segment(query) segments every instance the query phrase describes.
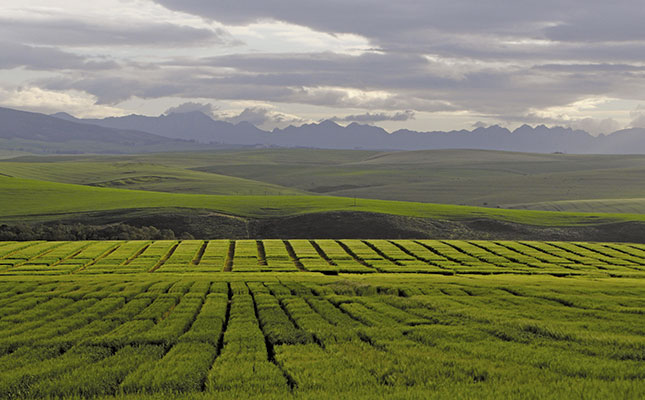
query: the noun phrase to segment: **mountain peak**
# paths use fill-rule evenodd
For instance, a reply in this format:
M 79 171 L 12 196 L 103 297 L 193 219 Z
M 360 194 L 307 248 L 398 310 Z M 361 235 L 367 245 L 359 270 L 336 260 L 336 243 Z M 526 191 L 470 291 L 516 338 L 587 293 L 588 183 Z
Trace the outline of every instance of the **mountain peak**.
M 52 114 L 49 116 L 56 118 L 68 121 L 78 121 L 78 118 L 77 118 L 70 114 L 65 112 L 59 112 Z
M 157 142 L 170 138 L 197 141 L 201 143 L 215 143 L 233 146 L 272 146 L 344 149 L 401 150 L 451 149 L 467 148 L 474 149 L 547 153 L 558 151 L 570 153 L 636 153 L 645 154 L 645 130 L 637 129 L 618 131 L 608 135 L 594 137 L 582 130 L 572 130 L 572 128 L 523 125 L 514 130 L 512 135 L 507 128 L 496 125 L 469 130 L 424 132 L 402 129 L 390 134 L 379 126 L 354 122 L 346 126 L 329 119 L 314 123 L 275 129 L 270 133 L 257 128 L 251 123 L 243 121 L 236 124 L 213 119 L 199 110 L 167 114 L 156 117 L 137 115 L 99 119 L 78 119 L 68 113 L 60 112 L 51 116 L 0 108 L 0 138 L 18 138 L 51 142 L 64 142 L 73 136 L 77 141 L 100 135 L 124 141 L 132 136 L 142 143 Z M 153 134 L 157 137 L 148 136 L 143 132 Z
M 341 126 L 331 119 L 325 119 L 318 124 L 318 126 L 325 127 L 341 127 Z

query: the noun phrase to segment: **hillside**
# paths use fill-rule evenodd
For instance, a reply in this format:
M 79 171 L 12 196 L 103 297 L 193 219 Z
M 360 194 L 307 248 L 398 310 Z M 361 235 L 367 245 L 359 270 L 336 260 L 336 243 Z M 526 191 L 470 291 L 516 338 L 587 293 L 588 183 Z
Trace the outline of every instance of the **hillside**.
M 6 223 L 56 223 L 97 225 L 119 223 L 170 229 L 177 233 L 186 232 L 199 237 L 406 237 L 557 239 L 640 241 L 645 233 L 645 216 L 637 214 L 574 213 L 515 210 L 322 196 L 197 195 L 103 188 L 30 180 L 0 176 L 0 205 L 0 219 Z
M 645 214 L 645 198 L 621 199 L 615 199 L 610 198 L 606 199 L 565 200 L 561 201 L 539 202 L 534 203 L 514 204 L 508 205 L 508 208 L 516 209 L 533 210 L 561 211 L 574 212 L 626 212 L 636 214 Z
M 613 199 L 622 200 L 644 198 L 645 156 L 539 154 L 470 150 L 439 150 L 404 152 L 302 149 L 256 149 L 107 156 L 27 156 L 0 161 L 0 174 L 22 178 L 107 187 L 198 194 L 310 194 L 406 201 L 511 208 L 518 204 L 529 204 L 532 209 L 555 210 L 539 203 L 548 202 Z M 601 208 L 601 203 L 591 201 L 584 209 L 570 211 L 633 213 L 634 208 L 622 208 L 615 201 L 612 210 Z

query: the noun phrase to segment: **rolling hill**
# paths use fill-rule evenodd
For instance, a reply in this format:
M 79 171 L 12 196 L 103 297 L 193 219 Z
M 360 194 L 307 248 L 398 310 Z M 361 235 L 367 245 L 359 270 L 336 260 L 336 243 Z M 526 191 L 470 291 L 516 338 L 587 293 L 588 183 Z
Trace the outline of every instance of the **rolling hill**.
M 471 150 L 440 150 L 405 152 L 303 149 L 253 149 L 108 156 L 26 156 L 0 161 L 0 174 L 22 178 L 107 187 L 198 194 L 306 194 L 494 207 L 512 208 L 519 204 L 532 204 L 529 208 L 540 209 L 540 203 L 565 201 L 645 198 L 642 178 L 645 174 L 645 156 L 537 154 Z M 633 212 L 634 208 L 594 209 L 598 202 L 590 202 L 583 211 Z M 545 205 L 546 210 L 555 210 Z
M 558 239 L 569 238 L 593 240 L 640 241 L 645 235 L 645 215 L 555 212 L 515 210 L 323 196 L 236 196 L 183 194 L 104 188 L 48 182 L 0 176 L 0 221 L 7 223 L 67 223 L 96 224 L 127 223 L 138 226 L 151 226 L 206 237 L 376 237 L 510 238 L 543 238 Z

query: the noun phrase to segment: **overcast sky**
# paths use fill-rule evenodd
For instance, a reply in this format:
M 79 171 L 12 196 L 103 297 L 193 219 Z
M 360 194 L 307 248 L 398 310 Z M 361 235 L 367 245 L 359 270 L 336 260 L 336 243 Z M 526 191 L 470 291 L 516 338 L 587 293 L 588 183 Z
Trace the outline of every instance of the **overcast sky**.
M 514 127 L 523 123 L 572 126 L 598 134 L 632 126 L 645 127 L 645 3 L 641 0 L 611 2 L 604 0 L 489 0 L 485 1 L 379 0 L 2 0 L 0 7 L 0 105 L 47 113 L 66 111 L 81 118 L 131 114 L 157 115 L 168 112 L 199 110 L 233 122 L 246 120 L 264 128 L 331 119 L 344 123 L 372 123 L 388 129 L 444 130 L 494 124 Z

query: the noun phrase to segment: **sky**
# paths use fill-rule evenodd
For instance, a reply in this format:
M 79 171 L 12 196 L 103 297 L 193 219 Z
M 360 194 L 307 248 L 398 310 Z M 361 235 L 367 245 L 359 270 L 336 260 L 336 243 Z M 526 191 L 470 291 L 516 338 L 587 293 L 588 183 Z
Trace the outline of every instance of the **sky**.
M 64 111 L 78 117 L 98 118 L 131 114 L 158 115 L 165 113 L 200 110 L 215 118 L 234 122 L 247 121 L 265 129 L 332 119 L 341 124 L 355 122 L 379 125 L 389 131 L 405 128 L 422 131 L 465 129 L 496 124 L 512 128 L 523 124 L 572 127 L 596 134 L 645 125 L 645 8 L 642 0 L 607 1 L 591 0 L 468 0 L 324 0 L 2 0 L 0 7 L 0 106 L 47 113 Z

